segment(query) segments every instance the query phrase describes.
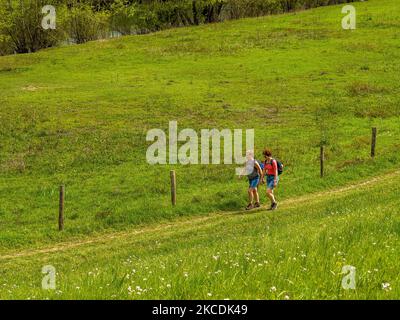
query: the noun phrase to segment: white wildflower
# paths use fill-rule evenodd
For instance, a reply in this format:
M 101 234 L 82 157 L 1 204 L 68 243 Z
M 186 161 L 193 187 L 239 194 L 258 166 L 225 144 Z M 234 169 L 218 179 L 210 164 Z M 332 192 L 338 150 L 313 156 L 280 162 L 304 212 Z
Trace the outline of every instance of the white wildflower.
M 390 291 L 392 289 L 390 283 L 382 283 L 382 289 L 386 291 Z

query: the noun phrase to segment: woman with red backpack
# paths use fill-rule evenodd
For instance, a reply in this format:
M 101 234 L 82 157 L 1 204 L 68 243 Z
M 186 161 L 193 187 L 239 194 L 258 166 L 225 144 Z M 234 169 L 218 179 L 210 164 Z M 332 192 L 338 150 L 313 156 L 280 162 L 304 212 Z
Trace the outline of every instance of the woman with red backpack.
M 267 195 L 271 202 L 271 207 L 267 210 L 273 210 L 277 209 L 278 204 L 277 204 L 274 193 L 274 188 L 276 188 L 278 184 L 279 180 L 279 174 L 282 172 L 283 166 L 282 164 L 272 157 L 272 152 L 268 149 L 264 149 L 263 153 L 265 160 L 264 164 L 263 173 L 262 183 L 266 182 L 267 188 Z M 265 182 L 264 177 L 267 177 Z

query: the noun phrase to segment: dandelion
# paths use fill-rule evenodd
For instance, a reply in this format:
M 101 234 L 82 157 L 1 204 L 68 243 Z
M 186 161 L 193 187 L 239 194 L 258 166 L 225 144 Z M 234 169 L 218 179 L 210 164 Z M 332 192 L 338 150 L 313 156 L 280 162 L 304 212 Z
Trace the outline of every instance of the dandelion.
M 171 284 L 167 284 L 166 287 L 169 288 L 171 287 Z
M 277 290 L 275 286 L 274 286 L 270 288 L 270 292 L 276 292 L 276 290 Z
M 212 295 L 212 293 L 207 293 L 207 296 L 211 297 Z
M 184 277 L 188 277 L 188 273 L 186 272 L 184 272 Z
M 285 295 L 284 298 L 286 300 L 290 300 L 290 297 L 287 295 Z

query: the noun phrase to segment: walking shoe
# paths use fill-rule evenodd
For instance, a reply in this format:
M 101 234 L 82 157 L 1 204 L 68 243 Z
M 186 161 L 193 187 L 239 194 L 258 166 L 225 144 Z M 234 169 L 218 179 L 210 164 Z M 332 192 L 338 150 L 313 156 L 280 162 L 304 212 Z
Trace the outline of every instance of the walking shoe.
M 278 206 L 278 205 L 276 202 L 271 205 L 271 210 L 276 210 Z
M 249 203 L 245 209 L 248 210 L 250 210 L 254 208 L 253 204 Z
M 254 206 L 255 208 L 259 208 L 260 207 L 260 203 L 258 202 L 256 202 Z

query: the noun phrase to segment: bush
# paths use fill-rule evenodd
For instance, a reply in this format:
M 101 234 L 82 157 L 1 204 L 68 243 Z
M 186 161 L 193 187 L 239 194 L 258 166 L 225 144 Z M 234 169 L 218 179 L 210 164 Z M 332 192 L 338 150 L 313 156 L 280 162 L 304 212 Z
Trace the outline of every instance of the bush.
M 111 15 L 110 17 L 111 27 L 113 31 L 117 31 L 124 35 L 143 33 L 158 30 L 160 26 L 159 25 L 156 13 L 147 5 L 139 5 L 136 3 L 130 4 L 129 1 L 116 0 L 111 7 Z
M 60 39 L 62 33 L 57 30 L 44 30 L 41 25 L 42 20 L 44 16 L 41 11 L 42 7 L 49 4 L 54 4 L 58 1 L 46 0 L 30 0 L 10 1 L 0 0 L 0 42 L 1 52 L 9 53 L 12 52 L 23 53 L 34 52 L 40 49 L 54 46 Z
M 2 35 L 0 33 L 0 56 L 2 55 L 6 55 L 11 54 L 13 53 L 12 49 L 12 45 L 11 40 L 8 36 Z
M 84 4 L 79 4 L 69 9 L 66 14 L 62 23 L 63 27 L 62 27 L 73 41 L 79 44 L 89 41 L 108 37 L 109 29 L 109 14 L 105 11 L 94 12 L 90 5 Z

